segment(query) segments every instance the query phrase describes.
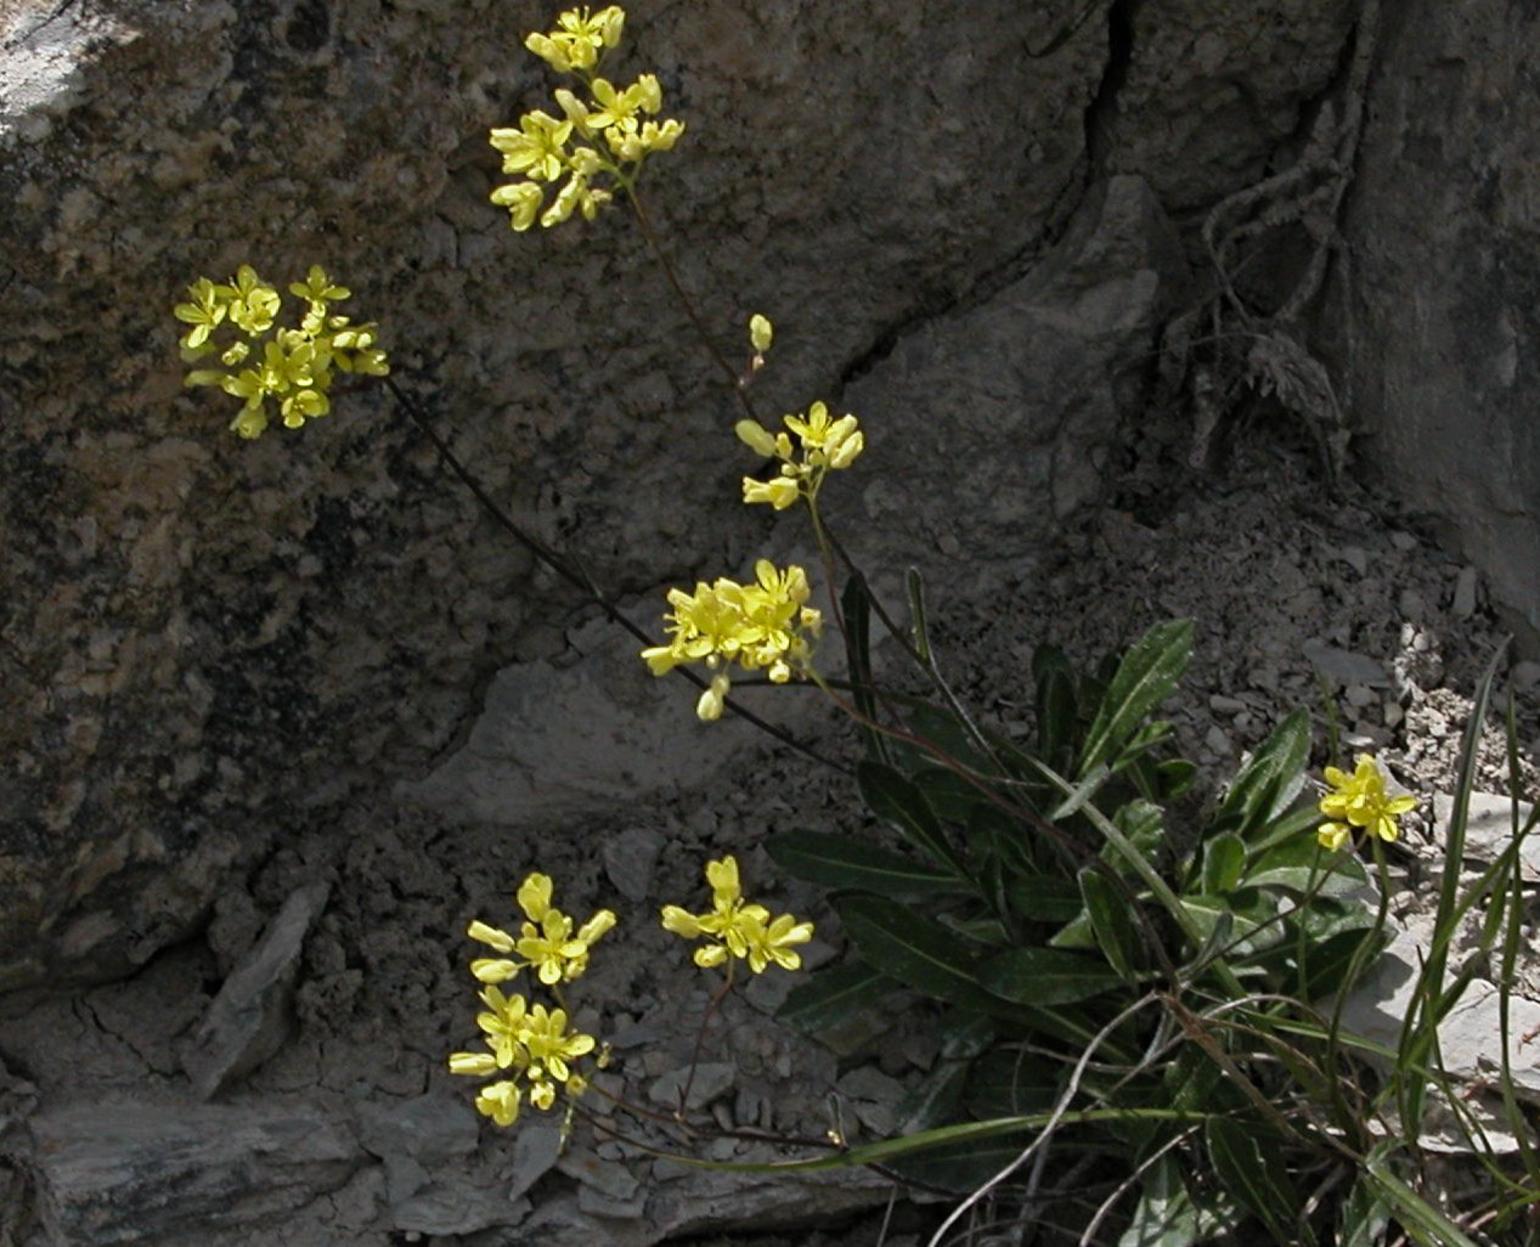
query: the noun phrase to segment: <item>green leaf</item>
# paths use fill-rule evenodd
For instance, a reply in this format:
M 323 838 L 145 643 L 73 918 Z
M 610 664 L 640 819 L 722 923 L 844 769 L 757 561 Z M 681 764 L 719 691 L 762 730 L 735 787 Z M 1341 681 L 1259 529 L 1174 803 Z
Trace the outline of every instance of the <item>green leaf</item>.
M 1056 647 L 1041 644 L 1035 651 L 1032 664 L 1036 689 L 1037 741 L 1039 752 L 1049 764 L 1059 768 L 1067 767 L 1074 742 L 1078 716 L 1073 669 L 1064 653 Z
M 1068 921 L 1080 914 L 1083 904 L 1080 888 L 1075 881 L 1049 876 L 1016 876 L 1007 883 L 1007 894 L 1013 911 L 1025 920 L 1033 922 L 1056 923 Z
M 900 856 L 856 838 L 836 834 L 792 830 L 772 836 L 766 846 L 773 861 L 794 877 L 834 889 L 862 890 L 897 898 L 973 892 L 973 886 L 967 881 L 916 864 Z
M 1148 1170 L 1143 1180 L 1141 1197 L 1127 1229 L 1118 1240 L 1118 1247 L 1190 1247 L 1201 1240 L 1197 1208 L 1193 1204 L 1182 1179 L 1180 1165 L 1175 1156 L 1168 1152 Z
M 964 1100 L 969 1112 L 982 1119 L 1029 1114 L 1052 1109 L 1062 1092 L 1063 1085 L 1058 1076 L 1059 1066 L 1046 1063 L 1039 1057 L 1026 1052 L 996 1048 L 972 1063 Z
M 1382 1146 L 1371 1153 L 1362 1175 L 1377 1196 L 1391 1206 L 1401 1226 L 1417 1241 L 1443 1247 L 1476 1247 L 1476 1243 L 1438 1209 L 1430 1204 L 1391 1171 L 1388 1161 L 1389 1146 Z
M 1336 932 L 1323 938 L 1308 935 L 1303 970 L 1299 966 L 1295 925 L 1291 922 L 1289 933 L 1281 943 L 1257 960 L 1264 970 L 1278 977 L 1280 989 L 1290 995 L 1313 1001 L 1335 993 L 1344 983 L 1355 954 L 1366 941 L 1372 945 L 1366 952 L 1366 964 L 1373 964 L 1373 958 L 1389 941 L 1388 935 L 1375 929 L 1369 916 L 1368 925 Z
M 957 1060 L 939 1061 L 926 1077 L 908 1091 L 899 1102 L 895 1111 L 897 1133 L 908 1134 L 948 1124 L 958 1118 L 970 1070 L 970 1062 Z
M 1224 1117 L 1212 1117 L 1204 1127 L 1207 1147 L 1217 1179 L 1232 1196 L 1261 1220 L 1276 1241 L 1286 1247 L 1315 1243 L 1315 1238 L 1310 1226 L 1299 1217 L 1301 1204 L 1290 1179 L 1276 1138 L 1265 1134 L 1254 1126 Z
M 1282 923 L 1274 921 L 1278 911 L 1278 901 L 1270 894 L 1247 889 L 1225 896 L 1202 895 L 1181 897 L 1181 903 L 1206 941 L 1214 936 L 1222 924 L 1234 923 L 1217 942 L 1232 956 L 1245 957 L 1276 945 L 1285 938 Z
M 1332 853 L 1322 850 L 1313 831 L 1304 831 L 1254 857 L 1244 871 L 1244 883 L 1250 887 L 1277 887 L 1304 894 L 1314 887 L 1318 896 L 1339 896 L 1353 891 L 1368 880 L 1360 859 L 1349 853 Z
M 872 685 L 870 654 L 870 601 L 863 579 L 853 574 L 847 580 L 841 596 L 841 614 L 844 619 L 847 660 L 853 701 L 863 720 L 861 731 L 866 740 L 868 757 L 880 761 L 890 761 L 888 738 L 868 724 L 877 721 L 877 707 Z
M 983 794 L 960 775 L 943 767 L 926 765 L 915 769 L 910 776 L 913 783 L 919 788 L 928 804 L 939 818 L 947 822 L 967 824 L 976 809 L 989 807 Z
M 811 978 L 792 989 L 776 1013 L 777 1018 L 804 1034 L 816 1037 L 826 1033 L 900 988 L 899 983 L 860 961 L 849 962 L 819 970 Z
M 941 1043 L 940 1053 L 943 1060 L 971 1060 L 981 1056 L 991 1049 L 997 1038 L 996 1021 L 988 1015 L 963 1008 L 951 1008 L 944 1013 L 937 1028 Z
M 1078 883 L 1086 914 L 1097 945 L 1115 972 L 1127 982 L 1136 982 L 1141 962 L 1142 945 L 1138 928 L 1123 893 L 1113 882 L 1095 868 L 1085 867 L 1078 873 Z
M 1111 772 L 1105 765 L 1098 765 L 1078 783 L 1076 787 L 1049 815 L 1049 820 L 1056 823 L 1064 820 L 1076 813 L 1090 800 L 1110 776 Z
M 1191 620 L 1175 620 L 1153 626 L 1125 656 L 1107 688 L 1091 726 L 1079 764 L 1078 776 L 1083 778 L 1101 763 L 1110 762 L 1124 743 L 1137 731 L 1145 716 L 1171 692 L 1190 661 L 1193 648 L 1193 625 Z
M 1211 838 L 1205 843 L 1203 853 L 1202 892 L 1213 895 L 1224 895 L 1235 889 L 1242 876 L 1246 861 L 1245 845 L 1238 835 L 1226 832 Z
M 994 1003 L 976 980 L 980 950 L 934 919 L 892 901 L 870 895 L 857 894 L 834 898 L 832 904 L 864 961 L 928 996 L 988 1012 Z
M 1049 939 L 1047 946 L 1055 949 L 1096 951 L 1099 947 L 1088 913 L 1082 908 L 1079 913 Z
M 1384 1241 L 1390 1218 L 1387 1203 L 1374 1192 L 1372 1181 L 1361 1176 L 1354 1184 L 1339 1209 L 1339 1222 L 1338 1247 L 1379 1247 Z
M 989 958 L 980 969 L 979 983 L 991 993 L 1016 1003 L 1043 1006 L 1076 1003 L 1125 986 L 1113 968 L 1098 959 L 1056 949 L 1027 947 L 1012 949 Z
M 942 827 L 918 787 L 898 772 L 880 763 L 867 760 L 858 764 L 857 779 L 863 800 L 875 816 L 891 825 L 932 861 L 959 877 L 966 877 L 966 871 L 945 837 Z
M 887 1163 L 887 1167 L 909 1181 L 961 1194 L 975 1189 L 1017 1157 L 1034 1136 L 1034 1131 L 1023 1131 L 978 1141 L 957 1141 L 928 1148 L 921 1152 L 902 1156 Z
M 1233 780 L 1215 817 L 1217 828 L 1246 836 L 1277 817 L 1292 803 L 1302 786 L 1310 745 L 1309 714 L 1300 708 L 1290 714 L 1277 726 Z

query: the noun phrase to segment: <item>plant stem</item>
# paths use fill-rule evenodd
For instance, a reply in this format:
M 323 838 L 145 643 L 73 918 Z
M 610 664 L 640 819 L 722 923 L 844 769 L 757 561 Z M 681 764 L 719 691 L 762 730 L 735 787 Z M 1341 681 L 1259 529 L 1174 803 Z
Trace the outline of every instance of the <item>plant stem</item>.
M 601 590 L 581 566 L 571 562 L 540 538 L 520 525 L 494 500 L 433 427 L 419 403 L 389 375 L 383 379 L 401 409 L 430 441 L 443 459 L 489 515 L 522 546 L 559 577 L 583 593 L 598 606 L 607 618 L 648 647 L 654 643 L 653 638 L 628 618 Z M 831 759 L 733 701 L 728 701 L 725 708 L 809 759 L 847 775 L 852 773 L 848 767 Z M 676 666 L 675 670 L 702 691 L 708 683 L 689 668 Z

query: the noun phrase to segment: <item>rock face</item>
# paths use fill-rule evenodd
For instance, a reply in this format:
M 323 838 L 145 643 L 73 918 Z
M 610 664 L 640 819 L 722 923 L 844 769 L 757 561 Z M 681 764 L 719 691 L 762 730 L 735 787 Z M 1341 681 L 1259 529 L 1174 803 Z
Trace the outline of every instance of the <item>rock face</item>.
M 1365 433 L 1363 459 L 1416 510 L 1433 513 L 1488 581 L 1494 601 L 1511 610 L 1526 646 L 1540 625 L 1540 523 L 1540 427 L 1534 419 L 1534 396 L 1540 387 L 1540 249 L 1540 98 L 1534 88 L 1532 48 L 1540 37 L 1540 14 L 1534 6 L 1483 0 L 1452 6 L 1417 0 L 1385 7 L 1382 46 L 1345 233 L 1352 256 L 1351 305 L 1330 321 L 1350 376 L 1353 407 Z
M 524 716 L 509 731 L 540 732 L 538 680 L 586 659 L 566 636 L 585 614 L 488 523 L 377 386 L 340 395 L 335 415 L 296 434 L 237 443 L 222 395 L 182 392 L 170 307 L 200 272 L 222 279 L 244 260 L 283 286 L 320 261 L 356 292 L 350 310 L 383 323 L 400 382 L 422 397 L 490 490 L 535 529 L 576 549 L 606 588 L 655 600 L 663 584 L 746 571 L 771 538 L 770 518 L 737 505 L 743 452 L 727 431 L 734 413 L 637 233 L 617 210 L 595 223 L 517 237 L 486 199 L 498 168 L 485 132 L 548 100 L 553 78 L 519 44 L 552 16 L 546 5 L 469 0 L 160 4 L 127 0 L 104 15 L 26 1 L 0 7 L 0 194 L 11 207 L 0 275 L 0 458 L 7 557 L 0 603 L 0 882 L 0 987 L 121 975 L 203 923 L 224 878 L 279 843 L 343 834 L 355 797 L 438 776 L 491 674 L 502 671 L 490 702 Z M 944 367 L 968 371 L 953 392 L 976 435 L 993 423 L 1018 430 L 991 497 L 970 490 L 964 462 L 931 475 L 951 536 L 1010 530 L 1021 547 L 1098 494 L 1100 447 L 1141 384 L 1133 356 L 1158 316 L 1162 203 L 1188 208 L 1254 171 L 1334 70 L 1351 8 L 1344 0 L 1284 0 L 1259 6 L 1094 4 L 1069 28 L 1011 1 L 790 6 L 769 0 L 691 6 L 634 3 L 616 76 L 656 70 L 687 139 L 650 167 L 643 193 L 687 288 L 724 345 L 757 309 L 777 321 L 777 348 L 757 388 L 766 413 L 858 397 L 872 447 L 923 447 L 959 415 L 906 391 Z M 1188 148 L 1170 126 L 1207 100 L 1202 146 Z M 1024 362 L 997 393 L 983 378 L 1007 345 Z M 1269 65 L 1243 110 L 1222 84 Z M 1120 238 L 1099 268 L 1082 249 Z M 487 789 L 517 805 L 518 783 Z

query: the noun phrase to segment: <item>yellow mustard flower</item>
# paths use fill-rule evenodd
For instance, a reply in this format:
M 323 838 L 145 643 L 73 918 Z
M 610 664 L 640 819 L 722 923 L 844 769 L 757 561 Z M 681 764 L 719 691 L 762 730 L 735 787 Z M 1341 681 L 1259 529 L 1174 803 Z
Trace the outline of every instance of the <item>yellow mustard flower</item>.
M 307 303 L 298 328 L 279 328 L 276 322 L 283 303 L 275 288 L 264 283 L 252 266 L 242 264 L 227 286 L 202 278 L 188 288 L 191 300 L 172 309 L 178 320 L 193 326 L 181 341 L 183 358 L 196 359 L 216 350 L 227 372 L 208 368 L 194 369 L 184 377 L 187 386 L 216 386 L 244 402 L 230 427 L 243 438 L 257 438 L 268 427 L 267 399 L 277 399 L 283 425 L 294 429 L 331 411 L 328 394 L 335 370 L 377 376 L 389 374 L 388 355 L 377 343 L 377 325 L 352 325 L 348 317 L 330 313 L 330 305 L 350 297 L 351 292 L 334 282 L 321 266 L 311 266 L 305 281 L 292 283 L 288 289 Z M 214 334 L 229 324 L 248 335 L 225 344 L 214 342 Z M 261 343 L 261 355 L 253 356 L 253 345 Z
M 509 208 L 512 228 L 517 232 L 527 231 L 535 220 L 543 201 L 544 192 L 537 183 L 530 181 L 502 185 L 493 191 L 491 199 L 494 204 Z
M 792 564 L 783 571 L 763 558 L 756 565 L 756 582 L 747 586 L 723 577 L 712 584 L 698 583 L 693 595 L 674 588 L 667 597 L 673 613 L 665 616 L 665 626 L 671 635 L 667 645 L 648 647 L 640 655 L 655 675 L 663 675 L 682 663 L 703 662 L 715 673 L 712 686 L 697 705 L 697 714 L 706 721 L 719 717 L 727 688 L 723 664 L 735 664 L 748 671 L 763 671 L 772 682 L 782 683 L 811 669 L 812 643 L 822 630 L 821 612 L 806 604 L 812 592 L 804 569 Z
M 576 932 L 571 918 L 552 906 L 553 882 L 548 876 L 533 871 L 524 881 L 515 897 L 526 916 L 518 938 L 476 919 L 467 929 L 468 936 L 504 954 L 516 953 L 520 961 L 505 957 L 478 959 L 471 963 L 472 974 L 482 983 L 494 984 L 513 978 L 521 969 L 532 968 L 541 982 L 548 985 L 575 980 L 586 971 L 591 946 L 617 923 L 615 914 L 606 908 L 596 911 Z
M 1397 818 L 1417 807 L 1416 799 L 1410 796 L 1390 797 L 1386 791 L 1384 775 L 1371 755 L 1361 754 L 1357 756 L 1355 771 L 1350 774 L 1329 765 L 1323 773 L 1331 790 L 1320 800 L 1319 808 L 1327 820 L 1318 830 L 1318 841 L 1327 850 L 1336 851 L 1350 842 L 1356 828 L 1366 829 L 1369 834 L 1387 842 L 1397 840 L 1399 833 Z
M 772 482 L 743 481 L 745 503 L 768 503 L 779 511 L 792 505 L 799 496 L 814 499 L 828 470 L 846 470 L 864 450 L 864 435 L 855 416 L 848 414 L 832 420 L 827 405 L 820 400 L 812 404 L 805 415 L 787 415 L 782 419 L 786 429 L 773 435 L 754 419 L 740 420 L 735 426 L 736 436 L 758 454 L 781 460 L 780 478 Z M 795 454 L 791 434 L 796 434 L 800 455 Z M 764 340 L 768 348 L 769 332 L 767 321 Z
M 191 301 L 174 306 L 174 316 L 192 327 L 181 340 L 180 344 L 184 351 L 197 352 L 204 347 L 214 329 L 223 322 L 228 311 L 231 295 L 229 288 L 217 285 L 206 277 L 201 277 L 187 289 Z
M 519 128 L 495 128 L 490 133 L 491 146 L 503 153 L 502 172 L 507 173 L 523 173 L 536 181 L 551 182 L 561 177 L 569 162 L 565 147 L 573 131 L 573 123 L 569 120 L 559 121 L 540 110 L 535 110 L 521 117 Z
M 520 1089 L 515 1081 L 505 1080 L 484 1086 L 478 1094 L 475 1102 L 478 1112 L 490 1118 L 500 1127 L 508 1127 L 515 1123 L 518 1116 L 520 1100 Z
M 592 1036 L 577 1032 L 567 1033 L 567 1014 L 561 1009 L 548 1010 L 538 1004 L 531 1010 L 522 1039 L 530 1061 L 525 1073 L 531 1085 L 531 1101 L 541 1108 L 548 1109 L 554 1100 L 555 1084 L 569 1084 L 573 1073 L 570 1062 L 593 1051 L 597 1042 Z
M 741 893 L 738 865 L 732 854 L 707 863 L 705 874 L 712 890 L 712 910 L 698 915 L 672 904 L 661 908 L 661 925 L 667 930 L 689 940 L 708 936 L 712 941 L 697 949 L 692 958 L 703 969 L 724 964 L 730 957 L 747 961 L 752 972 L 759 974 L 772 963 L 793 971 L 800 966 L 800 957 L 791 946 L 807 942 L 813 936 L 813 925 L 784 914 L 772 920 L 764 906 L 745 902 Z

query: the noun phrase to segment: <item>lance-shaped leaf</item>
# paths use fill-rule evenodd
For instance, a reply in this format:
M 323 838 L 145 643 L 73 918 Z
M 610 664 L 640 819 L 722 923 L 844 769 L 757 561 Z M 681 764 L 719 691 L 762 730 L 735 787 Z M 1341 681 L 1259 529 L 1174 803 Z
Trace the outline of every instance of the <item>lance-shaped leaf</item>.
M 777 1018 L 804 1034 L 817 1037 L 826 1033 L 873 1005 L 885 995 L 900 989 L 900 983 L 859 960 L 819 970 L 811 978 L 792 989 L 776 1013 Z
M 1083 779 L 1099 764 L 1113 762 L 1118 751 L 1134 734 L 1150 711 L 1172 692 L 1191 659 L 1193 648 L 1193 621 L 1177 620 L 1154 625 L 1126 655 L 1107 687 L 1089 731 L 1076 776 Z
M 1078 874 L 1078 884 L 1088 920 L 1098 946 L 1114 971 L 1127 982 L 1134 982 L 1142 959 L 1140 934 L 1124 893 L 1103 873 L 1092 867 L 1085 867 Z
M 959 877 L 965 877 L 967 872 L 946 838 L 941 825 L 920 789 L 906 777 L 889 767 L 875 761 L 863 761 L 857 767 L 857 780 L 864 802 L 874 815 L 892 826 L 935 864 Z
M 1124 986 L 1123 981 L 1111 967 L 1098 958 L 1052 948 L 1027 947 L 1011 949 L 993 956 L 980 968 L 979 981 L 987 990 L 1000 997 L 1017 1003 L 1044 1006 L 1076 1003 Z
M 919 897 L 973 891 L 970 884 L 853 837 L 807 831 L 790 831 L 771 836 L 766 846 L 773 861 L 795 877 L 833 889 L 861 890 L 898 898 Z
M 1209 1119 L 1205 1128 L 1207 1148 L 1218 1180 L 1234 1198 L 1260 1219 L 1274 1239 L 1284 1247 L 1303 1247 L 1316 1241 L 1309 1225 L 1300 1216 L 1301 1203 L 1285 1166 L 1283 1155 L 1275 1140 L 1256 1127 L 1228 1118 L 1215 1116 Z
M 1215 817 L 1216 828 L 1246 836 L 1274 819 L 1291 804 L 1303 785 L 1310 744 L 1309 716 L 1307 711 L 1299 709 L 1287 716 L 1267 738 L 1233 780 Z

